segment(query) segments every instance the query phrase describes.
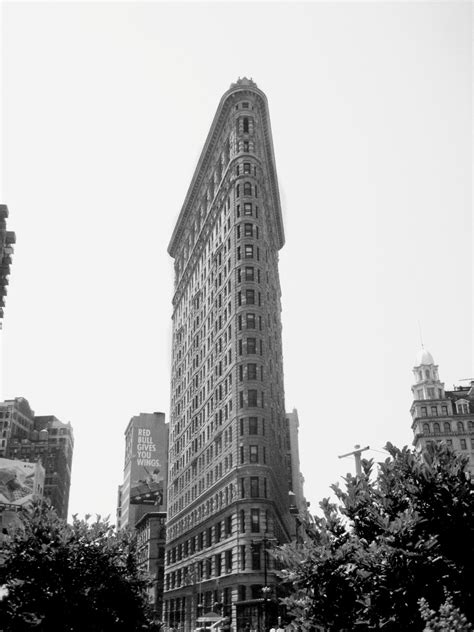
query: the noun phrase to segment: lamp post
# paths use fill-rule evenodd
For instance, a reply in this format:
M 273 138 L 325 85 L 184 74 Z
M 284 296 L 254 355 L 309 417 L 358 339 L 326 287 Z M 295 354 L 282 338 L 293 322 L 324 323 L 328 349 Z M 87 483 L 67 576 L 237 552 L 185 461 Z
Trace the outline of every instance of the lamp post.
M 276 538 L 267 538 L 266 532 L 262 540 L 263 541 L 264 569 L 264 586 L 262 587 L 263 601 L 263 622 L 264 632 L 267 632 L 267 613 L 268 597 L 271 592 L 271 586 L 268 585 L 267 570 L 267 543 L 272 542 L 276 542 Z

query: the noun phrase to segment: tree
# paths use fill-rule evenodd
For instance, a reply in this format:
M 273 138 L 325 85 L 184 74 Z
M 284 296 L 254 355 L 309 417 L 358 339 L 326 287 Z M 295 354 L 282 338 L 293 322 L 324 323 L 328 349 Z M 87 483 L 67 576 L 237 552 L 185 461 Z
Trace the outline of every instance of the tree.
M 115 533 L 114 528 L 99 517 L 90 523 L 90 516 L 81 521 L 75 516 L 71 525 L 59 519 L 51 507 L 43 503 L 37 503 L 32 508 L 31 514 L 25 517 L 23 528 L 17 530 L 3 548 L 4 563 L 0 567 L 0 583 L 4 594 L 0 609 L 0 628 L 13 632 L 30 630 L 71 632 L 75 631 L 102 632 L 112 630 L 129 632 L 150 629 L 148 625 L 146 591 L 147 583 L 138 570 L 133 535 L 128 532 Z
M 424 630 L 424 622 L 419 602 L 438 611 L 449 594 L 451 600 L 448 605 L 469 623 L 474 620 L 474 583 L 471 578 L 474 567 L 474 486 L 465 473 L 466 459 L 442 445 L 432 444 L 421 454 L 406 448 L 398 449 L 388 443 L 386 448 L 390 455 L 379 467 L 376 477 L 372 475 L 373 462 L 364 460 L 362 477 L 346 476 L 344 490 L 336 485 L 332 486 L 339 503 L 332 503 L 326 498 L 321 504 L 323 517 L 315 517 L 314 523 L 306 525 L 308 539 L 303 545 L 292 544 L 283 546 L 277 554 L 283 567 L 282 576 L 294 589 L 285 602 L 290 612 L 304 629 L 319 625 L 330 631 L 383 629 L 387 631 Z

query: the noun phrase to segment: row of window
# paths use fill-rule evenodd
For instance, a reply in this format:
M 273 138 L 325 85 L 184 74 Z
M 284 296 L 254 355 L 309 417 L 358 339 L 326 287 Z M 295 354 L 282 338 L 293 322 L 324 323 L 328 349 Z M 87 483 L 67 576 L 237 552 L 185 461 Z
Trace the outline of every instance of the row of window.
M 258 262 L 260 259 L 260 250 L 258 246 L 256 247 L 252 244 L 246 244 L 243 248 L 243 252 L 242 254 L 242 249 L 239 245 L 237 248 L 237 260 L 241 260 L 243 253 L 243 259 L 253 259 L 255 255 L 255 257 Z
M 450 422 L 443 422 L 443 432 L 448 433 L 452 432 L 452 426 Z M 456 428 L 457 432 L 465 432 L 465 425 L 463 421 L 458 421 L 456 424 Z M 434 434 L 441 432 L 441 424 L 437 422 L 432 424 Z M 431 430 L 430 428 L 430 424 L 424 422 L 423 426 L 423 430 L 424 434 L 430 434 Z M 469 432 L 474 431 L 474 421 L 468 421 L 468 428 Z
M 259 240 L 259 227 L 251 223 L 245 223 L 243 224 L 236 224 L 236 238 L 240 240 L 242 233 L 244 237 L 254 237 Z M 243 230 L 241 229 L 243 225 Z
M 243 211 L 243 216 L 255 216 L 258 220 L 258 206 L 253 204 L 249 202 L 247 202 L 243 204 L 242 212 Z M 237 203 L 236 210 L 236 214 L 237 218 L 241 218 L 241 205 Z
M 250 407 L 256 407 L 265 408 L 265 395 L 263 391 L 260 391 L 260 399 L 259 396 L 259 392 L 255 389 L 249 389 L 245 391 L 239 391 L 239 408 Z

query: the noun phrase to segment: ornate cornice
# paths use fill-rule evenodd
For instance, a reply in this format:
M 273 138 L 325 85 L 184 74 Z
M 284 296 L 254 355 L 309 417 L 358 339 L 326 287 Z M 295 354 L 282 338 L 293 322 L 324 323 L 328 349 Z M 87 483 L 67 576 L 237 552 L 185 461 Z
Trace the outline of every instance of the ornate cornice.
M 208 172 L 209 167 L 212 163 L 214 151 L 229 115 L 237 94 L 248 93 L 258 97 L 263 127 L 263 135 L 265 146 L 265 156 L 269 177 L 269 188 L 271 200 L 271 205 L 276 221 L 278 240 L 278 249 L 284 245 L 284 233 L 275 161 L 267 99 L 265 95 L 256 85 L 253 81 L 244 78 L 233 84 L 221 99 L 211 126 L 179 216 L 168 247 L 168 252 L 172 257 L 176 257 L 180 242 L 184 235 L 188 221 L 192 213 L 196 201 Z

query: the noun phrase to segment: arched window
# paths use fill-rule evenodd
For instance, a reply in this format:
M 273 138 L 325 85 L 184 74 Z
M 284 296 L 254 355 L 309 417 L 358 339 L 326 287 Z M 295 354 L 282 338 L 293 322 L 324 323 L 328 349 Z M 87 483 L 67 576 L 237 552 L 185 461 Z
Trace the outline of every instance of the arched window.
M 464 432 L 465 428 L 464 429 L 464 425 L 462 421 L 458 421 L 457 424 L 457 428 L 458 432 Z
M 435 424 L 434 422 L 434 431 L 435 433 L 439 433 L 440 431 L 440 425 L 437 421 Z
M 430 376 L 429 370 L 425 370 L 425 376 L 427 380 L 428 378 L 429 380 Z
M 252 190 L 251 183 L 249 182 L 245 182 L 244 185 L 244 195 L 249 196 L 253 195 L 252 194 Z
M 430 429 L 429 424 L 425 423 L 423 425 L 423 433 L 426 434 L 430 434 Z
M 448 422 L 444 422 L 444 432 L 451 432 L 451 424 Z
M 474 422 L 472 421 L 468 421 L 468 427 L 469 431 L 473 431 L 474 429 Z

